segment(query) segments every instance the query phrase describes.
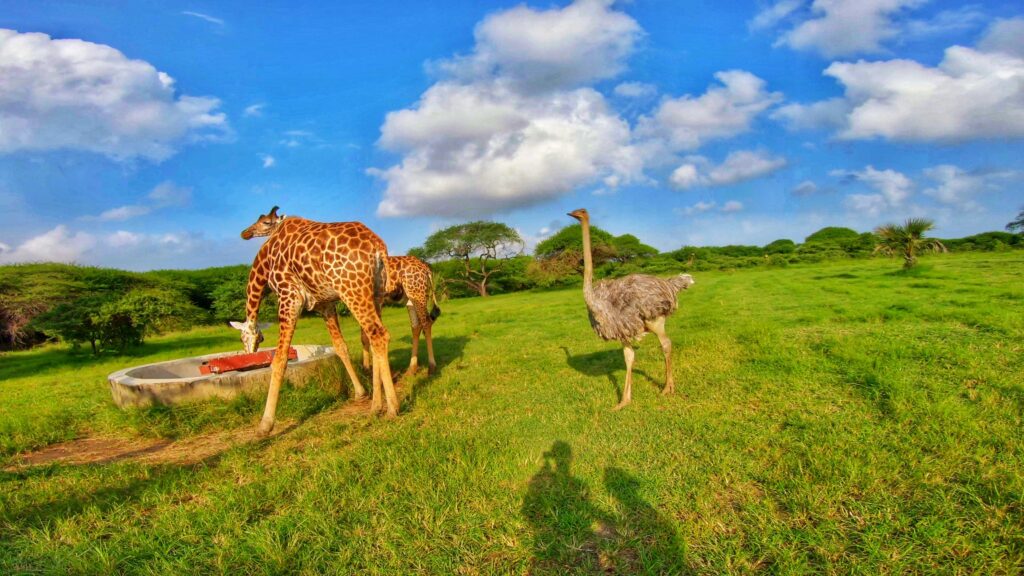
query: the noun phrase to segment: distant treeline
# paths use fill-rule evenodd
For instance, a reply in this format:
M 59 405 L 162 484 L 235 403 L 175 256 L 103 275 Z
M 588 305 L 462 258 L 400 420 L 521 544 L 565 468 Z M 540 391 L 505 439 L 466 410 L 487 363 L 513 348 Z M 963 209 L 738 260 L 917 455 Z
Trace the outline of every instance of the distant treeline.
M 243 319 L 245 310 L 245 288 L 249 266 L 243 265 L 195 270 L 168 270 L 139 273 L 62 264 L 25 264 L 0 266 L 0 350 L 27 348 L 40 343 L 58 340 L 99 353 L 103 350 L 122 350 L 162 331 Z M 592 231 L 597 277 L 616 277 L 638 272 L 662 275 L 689 271 L 724 270 L 762 266 L 781 267 L 798 263 L 871 257 L 878 240 L 874 234 L 830 226 L 812 234 L 801 245 L 784 238 L 762 246 L 733 245 L 718 247 L 684 246 L 671 252 L 660 252 L 630 235 L 614 236 L 596 227 Z M 582 261 L 579 226 L 569 226 L 537 245 L 534 255 L 509 257 L 489 280 L 487 291 L 491 294 L 574 285 L 580 281 L 579 271 Z M 1010 250 L 1024 248 L 1024 236 L 1005 232 L 989 232 L 963 238 L 942 241 L 951 252 Z M 432 262 L 440 296 L 453 298 L 478 295 L 476 290 L 457 280 L 466 264 L 460 260 Z M 276 300 L 271 293 L 265 299 L 259 315 L 266 320 L 276 319 Z

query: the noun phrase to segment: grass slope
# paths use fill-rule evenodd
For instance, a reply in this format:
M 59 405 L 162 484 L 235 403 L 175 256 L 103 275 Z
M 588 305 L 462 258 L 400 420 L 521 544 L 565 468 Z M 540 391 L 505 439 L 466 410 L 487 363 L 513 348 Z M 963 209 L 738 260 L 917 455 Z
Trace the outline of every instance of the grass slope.
M 668 326 L 675 345 L 677 395 L 661 398 L 662 364 L 656 340 L 646 339 L 639 351 L 633 405 L 611 413 L 624 373 L 621 351 L 591 334 L 578 290 L 448 301 L 436 329 L 440 375 L 419 378 L 399 420 L 343 415 L 331 384 L 283 391 L 280 415 L 300 422 L 292 431 L 267 441 L 242 443 L 192 466 L 122 462 L 95 466 L 50 465 L 0 473 L 0 573 L 376 573 L 484 574 L 697 573 L 1020 573 L 1024 568 L 1024 376 L 1024 254 L 933 256 L 911 274 L 897 273 L 898 263 L 884 260 L 700 275 Z M 127 412 L 112 408 L 104 376 L 120 366 L 238 347 L 233 332 L 207 329 L 155 339 L 133 357 L 91 359 L 54 347 L 0 358 L 0 445 L 6 455 L 83 434 L 188 438 L 212 430 L 255 426 L 263 399 Z M 393 338 L 392 366 L 405 366 L 409 345 L 404 310 L 387 311 Z M 322 322 L 306 319 L 295 342 L 327 342 Z M 351 344 L 359 340 L 349 319 L 342 326 Z

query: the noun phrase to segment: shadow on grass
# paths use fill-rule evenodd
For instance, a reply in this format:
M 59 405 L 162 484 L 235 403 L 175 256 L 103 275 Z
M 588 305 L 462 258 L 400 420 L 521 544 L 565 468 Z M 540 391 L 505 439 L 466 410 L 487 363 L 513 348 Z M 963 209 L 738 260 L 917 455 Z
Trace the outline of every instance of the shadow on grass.
M 623 382 L 619 383 L 612 373 L 619 370 L 625 371 L 625 362 L 623 353 L 620 349 L 606 350 L 584 354 L 572 355 L 568 347 L 562 346 L 562 350 L 565 355 L 567 364 L 576 371 L 584 375 L 594 377 L 606 376 L 610 386 L 615 392 L 617 399 L 621 399 Z M 645 371 L 638 369 L 634 362 L 633 374 L 635 379 L 638 376 L 645 378 L 660 390 L 663 385 L 655 381 Z
M 694 571 L 685 563 L 685 549 L 675 528 L 650 504 L 639 495 L 640 481 L 622 469 L 611 467 L 605 470 L 604 483 L 608 493 L 616 500 L 616 511 L 607 512 L 592 504 L 587 484 L 572 475 L 572 449 L 565 441 L 556 441 L 544 455 L 544 465 L 530 480 L 521 511 L 533 534 L 534 547 L 529 574 L 604 574 L 611 573 L 688 574 Z
M 52 526 L 59 521 L 93 511 L 102 515 L 111 509 L 123 507 L 135 501 L 172 492 L 187 494 L 193 493 L 183 488 L 182 484 L 191 482 L 202 469 L 216 465 L 222 457 L 222 453 L 217 453 L 195 463 L 158 465 L 154 467 L 133 469 L 126 476 L 119 476 L 104 482 L 105 485 L 94 490 L 78 493 L 40 494 L 38 498 L 19 499 L 0 513 L 0 518 L 4 524 L 23 530 L 28 527 L 41 528 Z M 0 473 L 0 485 L 10 482 L 20 482 L 31 476 L 57 476 L 62 470 L 78 467 L 72 464 L 47 466 L 11 473 Z
M 139 346 L 127 349 L 123 354 L 107 351 L 94 355 L 87 351 L 74 351 L 69 347 L 55 346 L 39 351 L 24 353 L 5 354 L 0 365 L 0 380 L 17 378 L 35 375 L 52 370 L 74 370 L 89 367 L 119 359 L 123 359 L 126 366 L 169 351 L 180 351 L 182 356 L 193 355 L 197 352 L 212 353 L 215 348 L 223 347 L 227 340 L 222 336 L 211 335 L 146 342 Z

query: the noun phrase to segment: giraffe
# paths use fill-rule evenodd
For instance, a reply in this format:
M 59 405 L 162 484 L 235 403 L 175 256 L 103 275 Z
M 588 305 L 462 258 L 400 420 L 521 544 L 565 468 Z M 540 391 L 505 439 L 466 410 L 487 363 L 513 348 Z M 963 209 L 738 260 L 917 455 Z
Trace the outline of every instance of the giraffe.
M 371 412 L 382 411 L 382 395 L 386 397 L 386 410 L 389 417 L 397 416 L 398 402 L 388 361 L 389 334 L 377 311 L 378 294 L 395 290 L 389 269 L 386 244 L 373 232 L 360 222 L 322 223 L 278 214 L 276 205 L 269 213 L 259 217 L 256 222 L 241 233 L 243 240 L 263 235 L 268 237 L 254 259 L 247 286 L 246 322 L 234 324 L 241 332 L 242 342 L 247 352 L 255 352 L 263 338 L 257 319 L 258 308 L 265 288 L 269 285 L 279 296 L 279 336 L 275 355 L 271 365 L 271 379 L 264 413 L 257 430 L 258 436 L 267 436 L 273 428 L 279 391 L 287 364 L 287 353 L 298 317 L 304 307 L 318 311 L 324 319 L 336 350 L 353 382 L 355 398 L 362 398 L 366 393 L 355 372 L 339 327 L 334 303 L 343 301 L 369 338 L 372 351 L 372 369 L 373 389 Z
M 418 352 L 420 333 L 424 334 L 426 340 L 428 356 L 428 374 L 433 374 L 436 370 L 431 331 L 433 323 L 441 313 L 434 294 L 432 272 L 428 264 L 414 256 L 389 256 L 389 271 L 391 275 L 391 284 L 395 285 L 395 290 L 382 296 L 381 300 L 400 304 L 405 299 L 412 332 L 412 353 L 410 363 L 406 373 L 410 375 L 415 373 L 418 367 Z M 369 369 L 370 357 L 368 340 L 364 331 L 361 335 L 363 351 L 362 362 L 364 369 Z M 427 305 L 432 300 L 433 308 L 428 312 Z M 378 301 L 378 311 L 382 302 Z

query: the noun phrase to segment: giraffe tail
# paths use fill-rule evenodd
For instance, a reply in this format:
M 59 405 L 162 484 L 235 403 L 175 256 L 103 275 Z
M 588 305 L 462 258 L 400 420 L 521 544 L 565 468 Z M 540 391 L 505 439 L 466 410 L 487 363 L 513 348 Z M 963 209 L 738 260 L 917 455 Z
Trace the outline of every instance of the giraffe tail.
M 395 277 L 392 273 L 390 262 L 386 251 L 378 251 L 376 254 L 376 284 L 375 289 L 377 297 L 381 297 L 394 291 L 396 287 Z

